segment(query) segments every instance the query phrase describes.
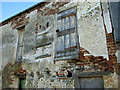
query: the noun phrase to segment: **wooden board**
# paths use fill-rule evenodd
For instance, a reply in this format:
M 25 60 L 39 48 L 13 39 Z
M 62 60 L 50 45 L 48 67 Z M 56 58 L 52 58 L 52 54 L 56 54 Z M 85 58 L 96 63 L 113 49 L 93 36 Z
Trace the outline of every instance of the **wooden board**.
M 80 88 L 102 88 L 103 89 L 104 88 L 104 84 L 103 77 L 86 77 L 84 78 L 79 78 L 79 84 Z

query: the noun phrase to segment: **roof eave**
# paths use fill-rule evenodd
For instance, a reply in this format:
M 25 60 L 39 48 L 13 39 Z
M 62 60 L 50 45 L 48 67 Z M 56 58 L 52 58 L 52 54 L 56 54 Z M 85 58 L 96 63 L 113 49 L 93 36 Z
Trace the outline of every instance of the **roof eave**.
M 20 16 L 25 13 L 29 13 L 39 7 L 43 6 L 47 3 L 46 0 L 43 1 L 39 3 L 38 3 L 35 5 L 19 13 L 5 20 L 0 23 L 0 26 L 2 26 L 8 23 L 12 20 L 18 17 L 19 16 Z

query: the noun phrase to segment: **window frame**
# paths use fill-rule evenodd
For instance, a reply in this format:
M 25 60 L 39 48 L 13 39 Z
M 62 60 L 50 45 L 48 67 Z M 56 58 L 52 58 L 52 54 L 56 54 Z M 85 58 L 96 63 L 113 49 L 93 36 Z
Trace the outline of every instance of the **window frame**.
M 15 29 L 17 29 L 18 36 L 17 40 L 17 44 L 16 57 L 16 62 L 22 62 L 22 58 L 23 50 L 23 36 L 24 38 L 23 34 L 25 29 L 25 27 L 27 24 L 28 23 L 24 24 L 20 26 L 19 26 Z
M 57 27 L 58 29 L 58 20 L 61 20 L 66 18 L 67 16 L 68 18 L 70 23 L 71 23 L 70 19 L 71 20 L 70 18 L 69 20 L 70 16 L 74 16 L 74 27 L 73 27 L 69 25 L 69 28 L 66 28 L 62 30 L 57 29 L 56 32 L 57 34 L 57 41 L 59 36 L 60 37 L 68 35 L 75 34 L 75 41 L 76 39 L 75 43 L 76 45 L 72 47 L 71 48 L 71 44 L 70 46 L 71 39 L 69 35 L 69 47 L 67 48 L 65 48 L 65 44 L 64 46 L 64 50 L 59 51 L 58 52 L 56 48 L 55 51 L 55 61 L 62 60 L 66 60 L 75 59 L 79 58 L 79 52 L 80 48 L 79 39 L 77 25 L 77 6 L 76 6 L 69 8 L 58 13 L 57 14 Z M 61 55 L 58 57 L 57 55 L 60 53 L 65 55 Z M 64 14 L 60 16 L 59 14 L 61 13 L 65 13 Z M 64 40 L 64 44 L 66 43 Z M 68 11 L 72 10 L 71 11 L 71 12 Z M 68 57 L 67 55 L 68 53 Z M 66 13 L 67 12 L 69 13 Z M 60 57 L 62 58 L 59 58 Z

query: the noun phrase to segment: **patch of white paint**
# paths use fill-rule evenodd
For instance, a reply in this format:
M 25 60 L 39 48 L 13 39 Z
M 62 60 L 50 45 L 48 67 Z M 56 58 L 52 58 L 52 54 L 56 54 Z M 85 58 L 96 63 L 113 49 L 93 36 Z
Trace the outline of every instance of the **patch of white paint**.
M 115 54 L 117 58 L 117 63 L 120 63 L 120 50 L 117 50 L 117 52 Z
M 79 18 L 78 21 L 78 30 L 80 45 L 81 47 L 89 51 L 91 55 L 98 56 L 102 56 L 108 60 L 108 54 L 107 47 L 106 36 L 103 23 L 101 13 L 100 7 L 100 3 L 90 2 L 92 3 L 87 4 L 89 3 L 83 3 L 78 6 L 79 8 L 78 13 L 82 15 L 77 17 Z M 96 11 L 97 11 L 99 12 L 95 14 L 95 10 Z M 89 14 L 88 11 L 91 12 L 89 16 Z M 96 15 L 94 16 L 90 16 L 92 15 L 94 14 Z M 82 16 L 84 17 L 81 17 Z
M 35 56 L 32 54 L 27 54 L 23 56 L 23 59 L 30 60 L 35 60 Z
M 104 14 L 104 19 L 106 27 L 108 33 L 112 33 L 112 28 L 110 19 L 109 10 L 108 12 Z M 107 10 L 108 10 L 108 9 L 107 8 Z
M 31 19 L 32 16 L 37 14 L 37 10 L 35 10 L 33 11 L 28 14 L 27 14 L 26 18 L 30 17 Z

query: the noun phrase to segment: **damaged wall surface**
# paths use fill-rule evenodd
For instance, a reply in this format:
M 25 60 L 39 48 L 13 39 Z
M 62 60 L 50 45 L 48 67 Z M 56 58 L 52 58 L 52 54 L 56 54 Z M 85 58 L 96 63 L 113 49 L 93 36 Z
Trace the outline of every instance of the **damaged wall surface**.
M 96 88 L 94 84 L 90 86 L 86 84 L 86 86 L 82 86 L 85 82 L 89 82 L 85 78 L 89 78 L 91 82 L 95 82 L 98 80 L 97 84 L 102 83 L 100 88 L 118 88 L 118 79 L 120 71 L 119 72 L 120 66 L 119 62 L 120 50 L 120 43 L 116 44 L 114 42 L 114 36 L 111 19 L 110 15 L 108 2 L 99 2 L 101 1 L 91 2 L 86 1 L 80 2 L 71 1 L 69 2 L 60 2 L 59 0 L 54 2 L 41 2 L 36 6 L 25 12 L 15 17 L 10 20 L 3 23 L 0 28 L 1 40 L 2 44 L 0 48 L 0 52 L 2 53 L 2 60 L 0 59 L 2 63 L 1 67 L 2 75 L 1 73 L 2 83 L 1 88 L 78 88 L 87 87 L 85 88 L 91 87 Z M 102 78 L 100 83 L 99 78 Z M 5 79 L 8 77 L 8 80 Z

